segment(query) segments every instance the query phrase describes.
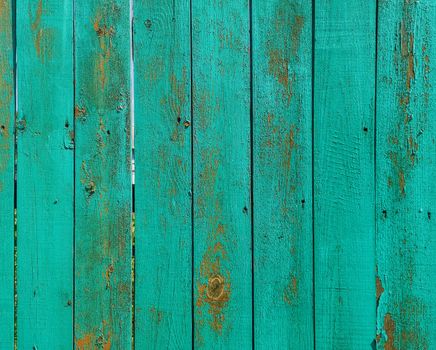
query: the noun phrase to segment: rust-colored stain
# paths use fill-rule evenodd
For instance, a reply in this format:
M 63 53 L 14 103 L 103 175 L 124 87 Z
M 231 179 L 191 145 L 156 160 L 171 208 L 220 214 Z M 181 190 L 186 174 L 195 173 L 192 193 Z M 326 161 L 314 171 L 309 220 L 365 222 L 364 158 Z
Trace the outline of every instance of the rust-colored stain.
M 298 298 L 298 280 L 296 276 L 292 274 L 289 282 L 284 291 L 283 298 L 286 303 L 290 305 L 294 305 Z
M 96 337 L 92 334 L 86 334 L 81 338 L 76 340 L 76 342 L 77 350 L 91 350 L 92 348 L 92 339 Z
M 414 37 L 413 33 L 408 33 L 404 19 L 401 23 L 401 54 L 403 58 L 406 62 L 406 89 L 409 91 L 411 87 L 411 80 L 415 79 L 414 56 Z
M 280 49 L 271 49 L 269 52 L 268 69 L 270 74 L 283 86 L 284 90 L 284 95 L 288 102 L 290 102 L 293 94 L 292 89 L 292 85 L 295 80 L 296 76 L 294 72 L 290 74 L 289 69 L 289 59 L 285 55 L 284 51 Z
M 151 307 L 149 310 L 151 317 L 151 318 L 156 324 L 160 324 L 164 316 L 163 312 L 155 308 L 156 307 Z
M 305 21 L 303 16 L 296 15 L 294 18 L 294 23 L 291 30 L 292 34 L 291 33 L 292 41 L 292 51 L 294 56 L 297 55 L 300 43 L 300 39 L 301 35 L 304 25 L 304 21 Z
M 86 111 L 85 107 L 81 107 L 77 105 L 76 104 L 74 111 L 74 115 L 76 119 L 80 119 L 85 117 L 86 115 Z
M 268 40 L 266 44 L 268 60 L 268 71 L 282 87 L 283 98 L 289 105 L 293 96 L 293 85 L 296 80 L 296 75 L 292 68 L 298 61 L 298 52 L 300 45 L 300 38 L 304 27 L 305 21 L 304 17 L 297 12 L 285 2 L 280 2 L 275 11 L 275 17 L 271 29 L 268 33 Z M 287 32 L 287 35 L 283 35 L 283 32 Z
M 384 288 L 380 279 L 377 275 L 376 278 L 376 301 L 377 305 L 378 305 L 380 298 L 384 291 Z
M 3 17 L 4 13 L 8 13 L 9 9 L 9 5 L 7 0 L 0 0 L 0 17 Z
M 106 285 L 106 289 L 110 289 L 111 287 L 111 276 L 113 273 L 115 269 L 113 264 L 110 264 L 107 268 L 105 274 Z
M 101 90 L 104 90 L 108 81 L 108 68 L 109 62 L 111 58 L 111 52 L 113 44 L 112 39 L 116 32 L 113 27 L 103 23 L 102 23 L 104 19 L 103 14 L 99 13 L 95 16 L 93 24 L 93 28 L 99 41 L 100 52 L 97 55 L 97 59 L 95 64 L 95 68 L 100 86 Z
M 29 17 L 31 21 L 30 25 L 33 36 L 34 45 L 36 52 L 38 59 L 39 57 L 43 63 L 47 58 L 51 58 L 54 35 L 53 29 L 49 28 L 42 28 L 43 5 L 43 1 L 39 0 L 35 12 L 32 16 L 32 10 L 29 3 Z
M 391 314 L 387 313 L 384 318 L 384 328 L 386 335 L 387 339 L 384 345 L 384 349 L 387 350 L 396 350 L 396 348 L 394 345 L 394 339 L 396 327 L 395 321 L 392 318 Z

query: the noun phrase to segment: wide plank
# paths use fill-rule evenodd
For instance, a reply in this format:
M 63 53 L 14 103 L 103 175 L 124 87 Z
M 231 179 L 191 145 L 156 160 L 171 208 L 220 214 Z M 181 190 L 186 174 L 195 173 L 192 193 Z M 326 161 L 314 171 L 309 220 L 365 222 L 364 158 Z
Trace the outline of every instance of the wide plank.
M 436 58 L 436 4 L 431 0 L 413 1 L 389 1 L 380 2 L 378 28 L 377 131 L 377 275 L 376 279 L 377 293 L 377 349 L 432 349 L 436 347 L 436 300 L 431 283 L 436 279 L 436 264 L 434 258 L 436 250 L 436 226 L 434 214 L 436 210 L 436 190 L 434 184 L 436 169 L 436 157 L 435 140 L 436 122 L 433 117 L 436 111 L 435 88 L 436 76 L 431 64 Z
M 313 349 L 313 288 L 312 203 L 312 3 L 304 0 L 276 0 L 268 1 L 254 0 L 253 5 L 253 132 L 254 241 L 254 322 L 255 348 L 260 349 Z
M 73 4 L 71 0 L 25 0 L 17 2 L 17 67 L 18 75 L 17 98 L 18 103 L 17 132 L 17 296 L 18 303 L 17 318 L 18 349 L 72 349 L 73 341 L 72 323 L 73 281 L 74 169 L 73 72 Z
M 250 106 L 249 11 L 248 1 L 210 0 L 192 0 L 193 114 L 194 250 L 194 347 L 208 349 L 246 349 L 252 346 L 251 208 L 250 199 Z
M 132 201 L 131 149 L 130 72 L 131 43 L 130 6 L 128 0 L 75 0 L 75 125 L 76 133 L 75 184 L 75 315 L 74 323 L 75 349 L 82 350 L 99 348 L 112 349 L 130 349 L 132 341 L 132 247 L 131 243 Z
M 375 338 L 375 211 L 374 154 L 375 62 L 376 0 L 315 0 L 314 118 L 314 197 L 315 341 L 316 349 L 368 349 Z
M 135 17 L 134 37 L 135 59 L 135 311 L 135 344 L 137 349 L 192 349 L 192 255 L 191 170 L 191 86 L 190 49 L 190 1 L 152 0 L 147 1 L 136 1 L 134 5 Z

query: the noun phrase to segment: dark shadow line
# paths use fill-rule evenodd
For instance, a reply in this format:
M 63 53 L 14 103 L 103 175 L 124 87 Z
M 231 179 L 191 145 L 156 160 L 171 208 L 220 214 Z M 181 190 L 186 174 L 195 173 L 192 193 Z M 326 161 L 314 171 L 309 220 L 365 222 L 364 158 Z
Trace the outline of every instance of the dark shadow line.
M 311 129 L 312 155 L 311 153 L 312 159 L 312 230 L 312 299 L 313 307 L 312 305 L 313 319 L 313 344 L 315 350 L 316 348 L 316 291 L 315 272 L 316 274 L 315 265 L 316 261 L 315 256 L 315 148 L 315 85 L 315 38 L 316 40 L 315 31 L 315 21 L 316 17 L 315 10 L 315 6 L 316 0 L 312 0 L 312 55 L 311 59 L 312 63 L 311 78 L 311 104 L 312 122 Z
M 254 295 L 255 287 L 255 274 L 254 269 L 255 265 L 254 246 L 255 241 L 254 234 L 254 153 L 254 112 L 253 89 L 254 84 L 253 77 L 253 5 L 252 0 L 249 0 L 249 48 L 250 46 L 249 55 L 249 67 L 250 101 L 250 205 L 251 235 L 251 280 L 252 302 L 252 349 L 254 350 L 255 346 L 255 293 Z
M 378 80 L 378 44 L 379 30 L 378 26 L 379 22 L 379 0 L 376 0 L 375 29 L 375 54 L 374 61 L 375 69 L 374 92 L 374 117 L 373 126 L 374 130 L 373 134 L 374 142 L 373 148 L 374 184 L 374 248 L 375 272 L 374 281 L 376 280 L 377 274 L 376 270 L 377 264 L 377 160 L 377 102 Z M 376 303 L 375 317 L 375 329 L 374 340 L 376 339 L 377 329 L 377 320 L 378 306 Z
M 75 107 L 76 109 L 76 28 L 75 24 L 76 16 L 76 1 L 74 0 L 72 2 L 72 26 L 73 66 L 73 122 L 74 138 L 73 161 L 73 268 L 73 279 L 72 292 L 73 296 L 72 305 L 72 321 L 73 327 L 72 331 L 73 343 L 73 350 L 75 342 L 76 316 L 76 148 L 77 144 L 76 139 L 77 135 L 76 128 Z
M 192 349 L 194 349 L 195 341 L 195 320 L 194 297 L 194 282 L 195 270 L 194 266 L 195 260 L 195 255 L 194 251 L 195 247 L 194 213 L 194 129 L 195 125 L 194 114 L 194 87 L 193 58 L 193 22 L 192 18 L 193 14 L 193 7 L 192 0 L 189 1 L 189 12 L 190 50 L 190 102 L 191 124 L 191 136 L 190 134 L 191 148 L 191 186 L 190 194 L 191 200 L 191 343 Z
M 13 302 L 13 316 L 14 320 L 13 331 L 14 349 L 17 349 L 18 343 L 18 286 L 17 273 L 18 275 L 17 266 L 18 243 L 17 236 L 17 208 L 18 200 L 17 192 L 18 188 L 17 175 L 18 168 L 17 164 L 18 160 L 17 127 L 18 101 L 17 92 L 18 92 L 17 69 L 17 3 L 16 5 L 17 0 L 11 0 L 12 34 L 13 62 L 13 69 L 14 102 L 14 111 L 13 122 L 14 126 L 13 137 L 14 146 L 13 153 L 13 183 L 14 187 L 13 192 L 13 232 L 14 236 L 13 241 L 14 241 L 13 254 L 14 271 Z

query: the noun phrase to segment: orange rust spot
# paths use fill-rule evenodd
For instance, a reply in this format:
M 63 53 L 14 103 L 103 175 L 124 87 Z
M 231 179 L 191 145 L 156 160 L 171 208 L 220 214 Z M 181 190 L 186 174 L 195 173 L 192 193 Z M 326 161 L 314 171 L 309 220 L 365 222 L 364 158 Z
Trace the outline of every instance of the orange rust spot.
M 53 29 L 47 28 L 41 28 L 42 17 L 43 13 L 43 4 L 42 0 L 39 0 L 38 2 L 36 11 L 34 16 L 32 16 L 32 11 L 29 5 L 29 18 L 35 17 L 30 23 L 32 34 L 33 32 L 34 45 L 36 52 L 37 56 L 44 62 L 46 58 L 51 56 L 51 49 L 53 42 Z
M 297 300 L 298 294 L 298 281 L 295 275 L 292 275 L 290 280 L 284 291 L 283 298 L 286 303 L 290 305 L 294 305 Z
M 394 339 L 396 327 L 395 322 L 392 318 L 391 314 L 387 313 L 384 318 L 384 329 L 386 333 L 387 339 L 384 345 L 384 349 L 387 350 L 396 350 L 396 348 L 394 345 Z
M 76 104 L 74 112 L 75 118 L 80 118 L 86 115 L 86 109 L 83 107 L 77 106 Z
M 110 350 L 111 348 L 111 337 L 110 332 L 107 337 L 107 339 L 103 345 L 103 350 Z
M 152 307 L 149 309 L 151 316 L 152 319 L 155 323 L 160 324 L 163 318 L 163 312 L 159 310 L 154 307 Z
M 4 13 L 9 14 L 9 2 L 5 0 L 0 0 L 0 17 L 3 17 Z
M 86 334 L 85 336 L 81 338 L 76 340 L 76 342 L 77 350 L 91 350 L 92 339 L 95 337 L 93 334 Z
M 398 173 L 398 177 L 399 183 L 400 192 L 404 197 L 405 195 L 405 178 L 404 171 L 400 170 Z
M 406 87 L 409 91 L 411 86 L 411 81 L 415 79 L 414 58 L 414 37 L 413 33 L 408 33 L 406 29 L 405 21 L 402 21 L 401 26 L 401 53 L 402 57 L 406 59 L 407 64 L 406 73 Z
M 303 16 L 296 15 L 294 18 L 294 23 L 292 27 L 292 35 L 291 33 L 292 41 L 292 49 L 294 57 L 297 54 L 300 42 L 300 38 L 302 30 L 304 26 L 304 22 L 305 20 Z
M 384 291 L 384 289 L 381 281 L 379 277 L 377 275 L 376 278 L 376 299 L 377 305 L 379 301 L 381 296 Z
M 35 18 L 31 25 L 32 32 L 33 31 L 35 31 L 39 29 L 41 22 L 42 15 L 43 9 L 43 5 L 42 0 L 39 0 L 38 2 L 37 9 L 35 14 Z
M 113 264 L 110 264 L 107 268 L 105 274 L 106 283 L 106 287 L 108 290 L 111 286 L 110 285 L 111 276 L 114 271 L 114 267 Z
M 279 49 L 270 49 L 269 52 L 269 58 L 268 65 L 269 73 L 276 79 L 278 83 L 282 85 L 284 89 L 284 96 L 289 104 L 293 95 L 292 89 L 292 85 L 296 77 L 295 73 L 292 73 L 290 78 L 289 67 L 289 59 L 285 57 L 283 50 Z

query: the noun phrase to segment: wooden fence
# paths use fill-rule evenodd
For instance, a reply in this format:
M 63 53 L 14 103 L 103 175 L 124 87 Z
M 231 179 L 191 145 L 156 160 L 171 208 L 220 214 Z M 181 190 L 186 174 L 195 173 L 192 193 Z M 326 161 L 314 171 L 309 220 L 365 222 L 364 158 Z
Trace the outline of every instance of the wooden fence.
M 433 213 L 436 209 L 436 78 L 433 63 L 436 59 L 436 2 L 429 0 L 0 0 L 0 349 L 44 350 L 49 349 L 301 349 L 436 349 L 436 222 Z

